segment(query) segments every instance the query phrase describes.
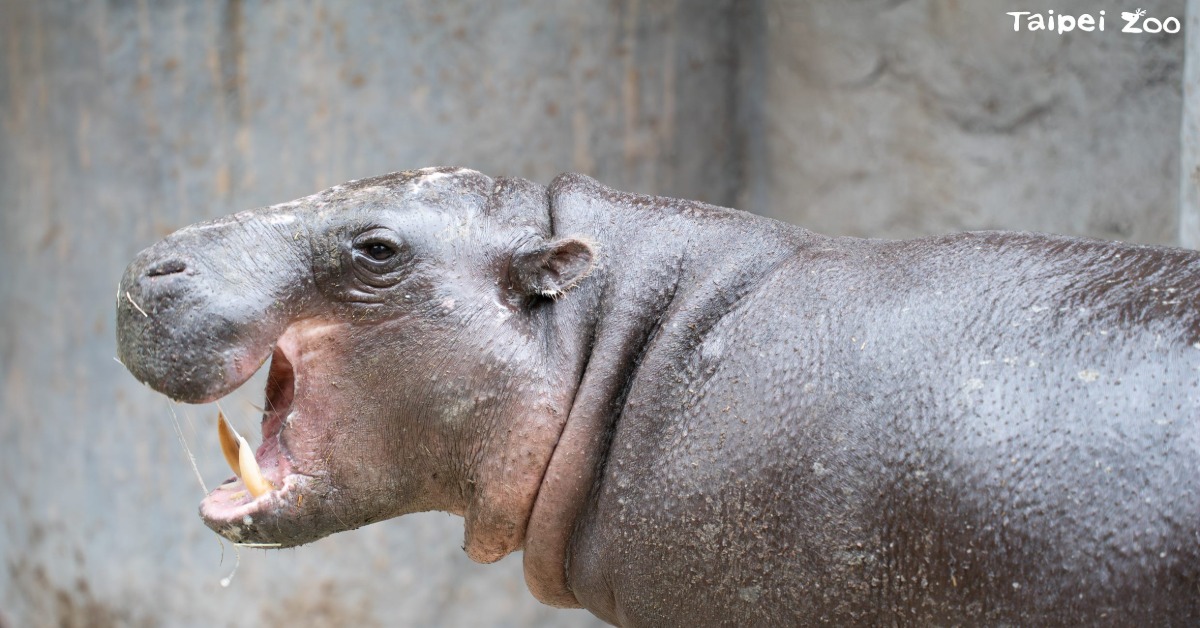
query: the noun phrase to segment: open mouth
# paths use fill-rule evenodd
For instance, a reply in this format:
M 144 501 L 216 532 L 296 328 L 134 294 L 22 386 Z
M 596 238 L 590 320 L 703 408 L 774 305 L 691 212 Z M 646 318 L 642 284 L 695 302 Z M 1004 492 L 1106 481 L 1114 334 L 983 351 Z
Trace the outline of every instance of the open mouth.
M 254 452 L 245 438 L 238 434 L 221 414 L 218 418 L 218 436 L 223 454 L 234 475 L 207 495 L 200 506 L 201 516 L 210 527 L 234 541 L 262 536 L 250 532 L 256 518 L 262 521 L 285 518 L 297 511 L 304 497 L 297 487 L 308 482 L 308 476 L 295 472 L 291 455 L 284 444 L 283 433 L 291 421 L 296 388 L 296 373 L 282 341 L 273 350 L 266 383 L 261 445 Z

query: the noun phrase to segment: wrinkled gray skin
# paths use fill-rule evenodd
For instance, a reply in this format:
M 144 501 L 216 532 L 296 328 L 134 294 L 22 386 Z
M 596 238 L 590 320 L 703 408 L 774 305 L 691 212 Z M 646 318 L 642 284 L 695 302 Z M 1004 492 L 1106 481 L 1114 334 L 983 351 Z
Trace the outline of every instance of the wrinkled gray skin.
M 484 562 L 522 548 L 530 590 L 549 605 L 581 606 L 618 625 L 982 624 L 1195 624 L 1200 618 L 1200 255 L 1188 251 L 1022 233 L 973 233 L 900 242 L 827 237 L 734 210 L 614 191 L 580 175 L 562 175 L 548 187 L 456 169 L 429 169 L 352 182 L 307 198 L 180 230 L 137 256 L 120 284 L 118 330 L 121 360 L 139 379 L 173 398 L 194 403 L 219 398 L 244 381 L 274 352 L 258 460 L 279 490 L 253 500 L 231 479 L 200 507 L 207 525 L 231 539 L 293 545 L 404 513 L 434 509 L 465 515 L 467 553 Z

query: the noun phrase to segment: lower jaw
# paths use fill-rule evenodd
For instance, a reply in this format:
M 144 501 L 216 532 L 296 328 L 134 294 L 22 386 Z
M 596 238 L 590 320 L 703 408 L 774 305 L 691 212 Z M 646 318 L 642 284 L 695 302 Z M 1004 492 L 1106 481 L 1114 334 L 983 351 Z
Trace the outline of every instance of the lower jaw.
M 293 413 L 295 375 L 290 360 L 280 348 L 275 347 L 269 368 L 264 407 L 268 408 L 262 419 L 262 442 L 256 451 L 219 413 L 218 418 L 218 435 L 225 458 L 235 475 L 208 494 L 200 504 L 200 515 L 207 526 L 235 543 L 269 544 L 283 546 L 290 539 L 306 535 L 296 530 L 304 505 L 305 494 L 311 491 L 313 477 L 294 472 L 290 455 L 283 443 L 283 432 Z M 309 508 L 319 500 L 309 500 Z
M 243 483 L 235 479 L 215 488 L 200 504 L 200 515 L 206 525 L 217 533 L 235 543 L 276 547 L 289 547 L 305 543 L 325 535 L 304 525 L 313 523 L 311 515 L 319 500 L 304 497 L 313 493 L 314 477 L 292 473 L 285 476 L 277 489 L 256 498 L 251 497 Z

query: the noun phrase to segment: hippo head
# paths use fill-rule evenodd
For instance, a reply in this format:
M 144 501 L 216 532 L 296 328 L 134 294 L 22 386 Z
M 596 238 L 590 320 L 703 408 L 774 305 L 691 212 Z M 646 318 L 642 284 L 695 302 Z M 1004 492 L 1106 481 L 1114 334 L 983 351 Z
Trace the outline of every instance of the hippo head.
M 554 357 L 554 330 L 546 311 L 593 268 L 593 248 L 585 239 L 553 236 L 546 188 L 518 179 L 492 179 L 475 171 L 442 168 L 398 173 L 347 183 L 299 200 L 184 228 L 138 254 L 120 283 L 117 302 L 119 359 L 141 382 L 181 402 L 200 403 L 217 400 L 241 385 L 269 359 L 261 446 L 252 454 L 244 440 L 221 434 L 236 475 L 207 496 L 199 509 L 207 525 L 233 541 L 292 546 L 408 512 L 442 510 L 466 516 L 467 551 L 475 560 L 492 561 L 519 547 L 544 468 L 565 421 L 580 366 Z

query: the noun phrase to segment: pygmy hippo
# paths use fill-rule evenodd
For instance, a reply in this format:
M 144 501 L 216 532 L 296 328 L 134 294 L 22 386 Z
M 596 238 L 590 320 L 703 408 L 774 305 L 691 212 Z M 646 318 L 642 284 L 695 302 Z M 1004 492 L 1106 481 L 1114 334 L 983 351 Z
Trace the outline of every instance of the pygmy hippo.
M 562 174 L 549 185 L 441 167 L 353 181 L 301 199 L 187 227 L 138 254 L 122 278 L 117 301 L 119 358 L 140 381 L 181 402 L 209 402 L 230 393 L 270 359 L 261 445 L 256 451 L 222 422 L 219 439 L 237 476 L 207 495 L 199 510 L 206 525 L 231 540 L 292 546 L 409 512 L 440 510 L 464 516 L 466 553 L 484 563 L 522 549 L 527 586 L 544 604 L 584 608 L 621 626 L 861 624 L 1196 624 L 1200 610 L 1200 253 L 1038 234 L 981 232 L 903 241 L 833 238 L 743 212 L 695 202 L 619 192 L 579 174 Z

